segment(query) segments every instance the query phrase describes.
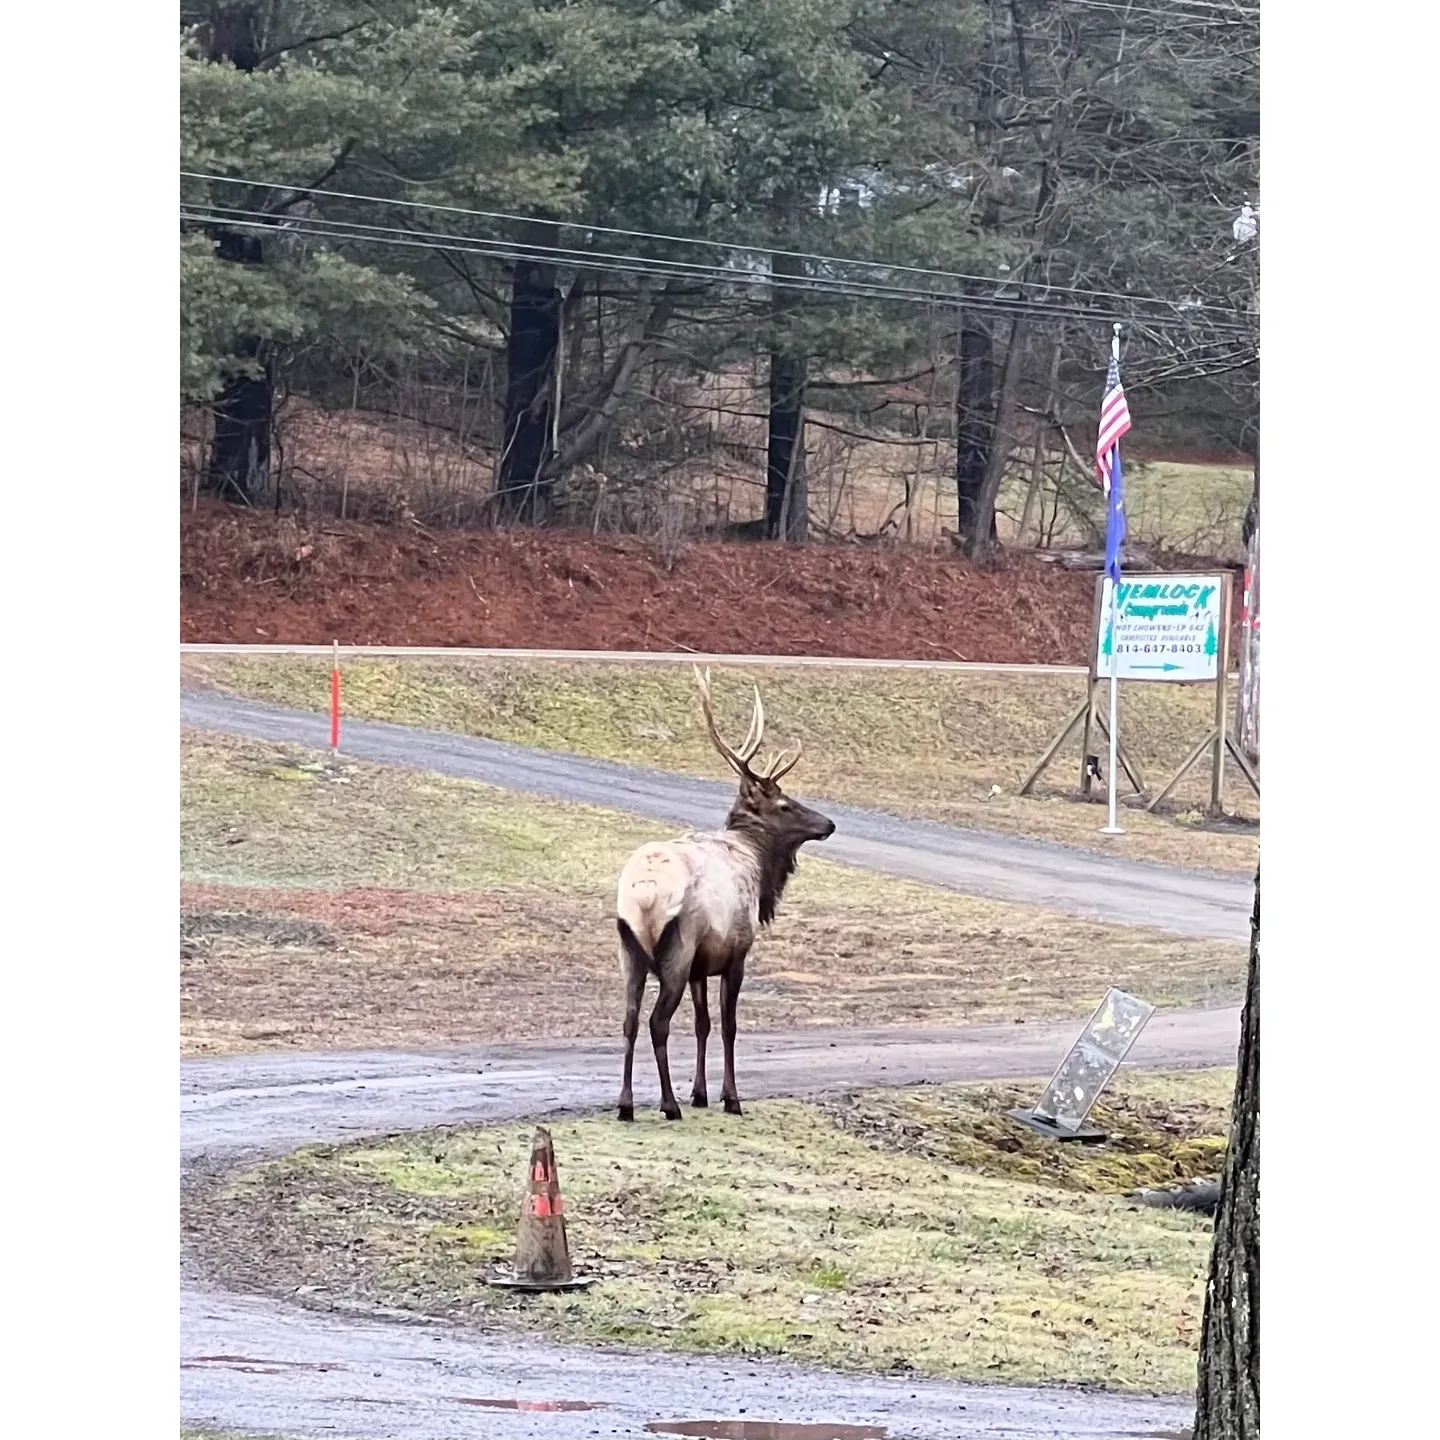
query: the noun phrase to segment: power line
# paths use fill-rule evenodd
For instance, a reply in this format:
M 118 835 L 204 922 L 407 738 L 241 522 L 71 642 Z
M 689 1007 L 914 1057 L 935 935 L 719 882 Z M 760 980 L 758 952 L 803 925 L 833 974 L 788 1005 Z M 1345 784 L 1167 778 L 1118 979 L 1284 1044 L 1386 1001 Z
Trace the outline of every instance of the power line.
M 181 222 L 255 230 L 286 236 L 306 236 L 338 242 L 382 244 L 417 250 L 468 254 L 509 261 L 551 261 L 581 268 L 667 279 L 692 279 L 706 284 L 759 287 L 846 298 L 963 307 L 985 312 L 1040 319 L 1100 322 L 1116 317 L 1119 306 L 1080 307 L 1049 304 L 1041 300 L 995 295 L 979 296 L 862 281 L 831 280 L 813 276 L 792 277 L 734 270 L 719 266 L 528 245 L 479 237 L 454 237 L 310 217 L 284 218 L 265 212 L 219 207 L 188 209 L 181 205 Z M 1172 318 L 1137 315 L 1130 322 L 1159 329 L 1190 325 L 1181 312 Z M 1222 333 L 1246 333 L 1246 325 L 1205 319 L 1205 327 Z
M 341 222 L 238 218 L 234 213 L 181 211 L 181 221 L 255 230 L 286 236 L 304 236 L 343 242 L 380 244 L 427 251 L 467 254 L 508 261 L 555 261 L 586 269 L 672 280 L 691 279 L 704 284 L 791 290 L 836 297 L 952 306 L 960 304 L 991 313 L 1043 315 L 1047 317 L 1104 320 L 1112 314 L 1108 311 L 1048 306 L 1033 301 L 1011 300 L 1001 296 L 967 297 L 950 292 L 931 292 L 909 287 L 886 287 L 864 282 L 834 282 L 812 277 L 781 277 L 713 267 L 684 266 L 683 262 L 652 262 L 642 257 L 597 257 L 584 252 L 551 252 L 539 246 L 521 250 L 502 242 L 432 236 L 427 238 L 412 232 L 349 229 Z
M 1101 10 L 1124 16 L 1145 15 L 1168 19 L 1203 20 L 1202 15 L 1186 14 L 1186 10 L 1207 12 L 1218 20 L 1229 18 L 1236 20 L 1259 20 L 1261 10 L 1227 3 L 1222 0 L 1178 0 L 1175 8 L 1158 8 L 1127 4 L 1124 0 L 1057 0 L 1057 8 L 1063 9 L 1068 6 Z
M 433 248 L 459 250 L 494 258 L 544 260 L 603 270 L 638 266 L 651 275 L 804 290 L 880 299 L 896 298 L 950 304 L 979 299 L 1013 308 L 1040 307 L 1041 302 L 1006 296 L 967 297 L 961 293 L 809 275 L 775 277 L 772 271 L 739 271 L 722 266 L 488 238 L 425 233 L 352 221 L 333 221 L 307 215 L 302 221 L 280 218 L 269 212 L 214 206 L 208 207 L 209 223 L 252 221 L 282 233 L 293 233 L 300 222 L 341 238 L 385 240 L 397 236 L 409 245 L 428 240 Z M 1059 306 L 1043 305 L 1044 314 L 1059 314 Z M 1096 315 L 1098 311 L 1074 309 L 1071 314 Z
M 1002 284 L 1001 278 L 922 267 L 715 240 L 568 221 L 560 221 L 430 202 L 394 199 L 365 194 L 181 170 L 181 178 L 344 199 L 383 206 L 392 206 L 525 225 L 540 225 L 683 246 L 697 246 L 753 256 L 775 256 L 806 261 L 820 265 L 846 266 L 955 281 L 964 286 Z M 1153 297 L 1027 281 L 1007 281 L 1003 283 L 1049 295 L 1062 295 L 1123 302 L 1128 305 L 1154 305 L 1179 311 L 1179 302 Z M 1189 311 L 1205 311 L 1235 318 L 1236 310 L 1200 303 L 1184 307 Z M 497 240 L 493 243 L 519 245 L 523 243 Z

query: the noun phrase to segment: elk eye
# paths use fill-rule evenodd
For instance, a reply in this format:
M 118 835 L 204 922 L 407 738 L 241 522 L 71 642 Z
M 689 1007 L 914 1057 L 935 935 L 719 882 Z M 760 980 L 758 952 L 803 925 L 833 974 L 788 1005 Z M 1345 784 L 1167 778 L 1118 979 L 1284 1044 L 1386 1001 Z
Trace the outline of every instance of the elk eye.
M 791 803 L 788 799 L 782 798 L 777 803 L 777 809 L 782 810 L 789 810 L 791 808 Z

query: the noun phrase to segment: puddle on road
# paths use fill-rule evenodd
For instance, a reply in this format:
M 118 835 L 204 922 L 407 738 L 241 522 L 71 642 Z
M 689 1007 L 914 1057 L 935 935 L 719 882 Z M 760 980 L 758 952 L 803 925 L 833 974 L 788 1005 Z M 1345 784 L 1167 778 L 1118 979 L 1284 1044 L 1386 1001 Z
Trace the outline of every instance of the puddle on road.
M 752 1420 L 672 1420 L 650 1422 L 645 1428 L 652 1433 L 697 1437 L 707 1440 L 884 1440 L 886 1429 L 879 1426 L 827 1423 L 800 1423 Z
M 586 1411 L 605 1407 L 601 1403 L 572 1400 L 524 1400 L 513 1398 L 487 1398 L 455 1397 L 457 1403 L 483 1408 L 535 1412 L 563 1412 Z
M 233 1369 L 242 1373 L 281 1374 L 295 1370 L 327 1372 L 346 1368 L 338 1364 L 295 1361 L 280 1359 L 263 1359 L 233 1355 L 209 1355 L 180 1360 L 180 1368 L 220 1368 Z

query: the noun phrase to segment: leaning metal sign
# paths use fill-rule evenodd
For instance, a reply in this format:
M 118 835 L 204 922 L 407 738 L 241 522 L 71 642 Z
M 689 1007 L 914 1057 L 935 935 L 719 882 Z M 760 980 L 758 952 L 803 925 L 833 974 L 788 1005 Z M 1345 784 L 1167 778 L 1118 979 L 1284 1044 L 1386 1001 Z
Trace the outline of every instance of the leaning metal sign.
M 1116 596 L 1118 603 L 1112 638 L 1111 581 L 1105 577 L 1100 604 L 1095 675 L 1109 679 L 1112 652 L 1117 659 L 1117 678 L 1127 681 L 1215 682 L 1223 643 L 1224 613 L 1221 600 L 1229 577 L 1163 574 L 1122 577 Z
M 1102 1091 L 1124 1059 L 1156 1008 L 1122 991 L 1111 988 L 1051 1080 L 1033 1111 L 1011 1110 L 1009 1115 L 1036 1132 L 1057 1139 L 1096 1141 L 1106 1139 L 1105 1131 L 1083 1128 L 1085 1120 Z

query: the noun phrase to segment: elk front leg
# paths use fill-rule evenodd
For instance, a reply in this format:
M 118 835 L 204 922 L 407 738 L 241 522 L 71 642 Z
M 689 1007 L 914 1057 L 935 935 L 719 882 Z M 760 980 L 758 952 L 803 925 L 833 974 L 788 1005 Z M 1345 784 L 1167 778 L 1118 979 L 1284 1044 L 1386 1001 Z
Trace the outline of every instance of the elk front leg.
M 634 1050 L 638 1032 L 639 1013 L 647 976 L 646 966 L 630 955 L 622 945 L 622 956 L 626 985 L 626 1004 L 624 1022 L 625 1047 L 622 1084 L 618 1105 L 618 1118 L 622 1121 L 634 1121 L 632 1081 Z
M 691 978 L 690 986 L 695 1015 L 695 1029 L 697 1049 L 695 1074 L 692 1090 L 692 1108 L 706 1108 L 708 1104 L 708 1091 L 706 1071 L 706 1048 L 711 1026 L 708 1004 L 708 977 L 703 976 Z
M 737 1013 L 738 997 L 744 974 L 744 957 L 740 956 L 730 966 L 721 977 L 721 1019 L 724 1056 L 724 1075 L 722 1089 L 723 1106 L 726 1113 L 738 1115 L 743 1114 L 736 1085 L 734 1052 L 737 1029 Z
M 662 969 L 660 976 L 660 993 L 650 1018 L 649 1025 L 661 1087 L 661 1101 L 662 1111 L 668 1120 L 681 1120 L 681 1112 L 673 1092 L 668 1061 L 668 1042 L 671 1020 L 684 994 L 689 968 L 687 964 L 676 964 L 670 969 Z

